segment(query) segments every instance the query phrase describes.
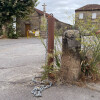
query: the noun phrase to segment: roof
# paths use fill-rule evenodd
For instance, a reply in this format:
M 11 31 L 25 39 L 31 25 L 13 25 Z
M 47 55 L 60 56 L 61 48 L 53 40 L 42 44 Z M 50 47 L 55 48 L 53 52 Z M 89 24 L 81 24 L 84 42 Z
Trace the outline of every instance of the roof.
M 44 14 L 44 12 L 36 8 L 34 8 L 37 13 L 41 16 L 45 15 Z M 67 25 L 70 25 L 71 27 L 71 25 L 60 21 L 54 17 L 55 20 L 59 22 L 63 23 Z M 51 16 L 51 14 L 45 13 L 46 17 Z
M 38 9 L 34 8 L 37 13 L 41 16 L 44 14 L 44 12 Z M 46 17 L 48 17 L 50 14 L 45 13 Z
M 38 9 L 34 8 L 37 13 L 41 16 L 44 15 L 44 12 Z M 46 17 L 51 16 L 51 14 L 45 13 Z M 59 20 L 54 17 L 57 22 Z
M 86 5 L 82 7 L 75 10 L 76 11 L 98 11 L 99 10 L 100 12 L 100 5 L 96 4 L 90 4 Z
M 58 20 L 60 23 L 65 24 L 71 26 L 73 25 L 66 23 L 63 22 Z

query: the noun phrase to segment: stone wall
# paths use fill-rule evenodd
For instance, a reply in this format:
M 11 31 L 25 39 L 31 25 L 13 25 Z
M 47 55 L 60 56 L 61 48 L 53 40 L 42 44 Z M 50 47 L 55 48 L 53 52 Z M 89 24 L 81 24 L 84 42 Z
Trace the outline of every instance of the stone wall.
M 79 53 L 80 49 L 80 43 L 76 40 L 77 36 L 79 39 L 80 35 L 79 37 L 79 31 L 75 30 L 67 30 L 69 31 L 65 31 L 65 34 L 64 32 L 62 43 L 63 41 L 62 52 L 62 59 L 61 72 L 61 76 L 64 81 L 68 82 L 72 82 L 76 80 L 78 80 L 78 79 L 80 75 L 81 70 L 80 63 L 80 57 Z
M 92 30 L 95 25 L 95 28 L 97 30 L 100 29 L 100 11 L 77 11 L 75 12 L 75 25 L 77 29 L 79 29 L 80 25 L 85 28 L 84 31 L 85 31 L 86 27 L 88 28 L 88 30 L 90 31 L 90 28 Z M 92 13 L 96 13 L 96 19 L 92 19 Z M 83 19 L 79 19 L 79 15 L 80 13 L 83 13 Z M 80 29 L 80 32 L 82 31 L 83 32 L 83 29 Z M 88 35 L 88 33 L 86 33 Z M 94 25 L 94 26 L 91 25 Z M 81 23 L 80 22 L 81 22 Z M 90 25 L 89 25 L 90 24 Z M 89 27 L 90 26 L 90 27 Z
M 97 24 L 98 23 L 97 19 L 98 21 L 100 18 L 100 11 L 79 11 L 75 12 L 75 18 L 76 24 L 79 19 L 79 14 L 82 13 L 83 13 L 83 18 L 82 21 L 83 19 L 86 23 L 87 18 L 91 19 L 91 20 L 93 24 Z M 97 16 L 96 20 L 94 19 L 92 19 L 92 13 L 96 13 L 97 14 L 96 18 Z M 99 22 L 99 24 L 100 24 L 100 23 Z
M 22 36 L 26 36 L 25 31 L 25 24 L 30 24 L 31 28 L 31 30 L 34 30 L 35 28 L 40 29 L 40 25 L 41 21 L 40 17 L 36 11 L 35 13 L 34 13 L 28 17 L 24 19 L 17 19 L 17 33 L 18 31 L 21 35 Z
M 47 15 L 45 21 L 45 26 L 44 23 L 44 16 L 43 15 L 39 15 L 36 11 L 34 13 L 28 16 L 26 17 L 28 18 L 22 19 L 17 19 L 17 32 L 21 34 L 21 36 L 26 36 L 25 31 L 25 24 L 30 24 L 31 28 L 31 30 L 34 30 L 35 28 L 40 30 L 40 34 L 42 37 L 42 32 L 43 34 L 43 38 L 44 36 L 44 34 L 47 34 L 43 32 L 45 31 L 46 30 L 47 20 Z M 71 29 L 73 27 L 70 25 L 57 20 L 56 18 L 55 21 L 55 31 L 58 31 L 56 32 L 57 34 L 58 35 L 62 35 L 65 30 L 67 29 Z M 45 28 L 45 30 L 44 31 L 43 28 L 44 26 Z

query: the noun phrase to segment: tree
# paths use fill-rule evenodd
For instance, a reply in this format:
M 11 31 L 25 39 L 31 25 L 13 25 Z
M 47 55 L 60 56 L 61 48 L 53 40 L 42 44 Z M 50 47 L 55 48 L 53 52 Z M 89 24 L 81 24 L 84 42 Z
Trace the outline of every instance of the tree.
M 81 57 L 81 70 L 83 74 L 84 72 L 85 76 L 89 76 L 89 75 L 93 77 L 91 78 L 97 78 L 98 73 L 100 73 L 98 70 L 98 66 L 100 66 L 100 34 L 96 34 L 99 29 L 100 22 L 100 18 L 99 18 L 92 20 L 91 21 L 91 16 L 89 16 L 84 20 L 77 20 L 76 25 L 77 28 L 79 29 L 81 37 L 81 53 L 80 51 Z
M 37 5 L 37 1 L 39 0 L 0 0 L 0 24 L 1 28 L 2 26 L 7 24 L 8 23 L 12 22 L 14 17 L 18 18 L 22 17 L 26 17 L 24 16 L 31 14 L 29 13 L 33 12 L 33 8 Z

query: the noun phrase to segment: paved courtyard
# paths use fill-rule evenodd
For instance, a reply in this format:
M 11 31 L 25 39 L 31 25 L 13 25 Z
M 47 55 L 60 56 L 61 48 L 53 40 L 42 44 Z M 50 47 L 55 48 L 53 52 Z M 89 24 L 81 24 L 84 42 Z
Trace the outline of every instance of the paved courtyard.
M 17 39 L 1 39 L 0 42 L 0 100 L 100 100 L 100 92 L 99 92 L 85 88 L 81 88 L 76 86 L 54 86 L 47 90 L 42 93 L 43 97 L 41 98 L 35 98 L 31 93 L 32 88 L 33 90 L 33 84 L 31 80 L 35 75 L 39 75 L 42 70 L 41 67 L 44 64 L 45 60 L 45 49 L 40 40 L 33 38 L 28 39 L 26 38 L 21 38 Z

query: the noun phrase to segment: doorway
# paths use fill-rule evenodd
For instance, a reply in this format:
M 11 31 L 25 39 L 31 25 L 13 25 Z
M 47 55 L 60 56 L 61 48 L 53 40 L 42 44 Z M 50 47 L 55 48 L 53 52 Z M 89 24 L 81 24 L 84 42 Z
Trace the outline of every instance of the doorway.
M 25 24 L 25 34 L 28 38 L 29 34 L 29 30 L 31 29 L 30 24 Z

